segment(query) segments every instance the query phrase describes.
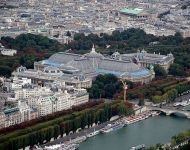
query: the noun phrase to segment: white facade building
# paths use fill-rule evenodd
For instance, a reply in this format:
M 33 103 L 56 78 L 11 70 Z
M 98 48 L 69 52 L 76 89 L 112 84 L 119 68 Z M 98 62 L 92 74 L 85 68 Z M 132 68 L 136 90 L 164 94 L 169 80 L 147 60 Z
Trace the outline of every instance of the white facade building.
M 51 88 L 45 87 L 37 87 L 33 88 L 29 87 L 30 88 L 22 88 L 18 89 L 18 88 L 14 90 L 14 97 L 8 97 L 7 101 L 16 101 L 20 99 L 26 99 L 30 97 L 39 96 L 43 94 L 44 93 L 48 94 L 52 94 L 53 92 L 49 89 Z
M 11 49 L 0 48 L 1 54 L 3 55 L 10 56 L 14 56 L 17 52 L 17 50 Z
M 39 116 L 42 116 L 50 114 L 55 112 L 60 111 L 67 109 L 69 109 L 71 107 L 71 103 L 69 97 L 71 96 L 68 93 L 58 92 L 53 95 L 51 93 L 49 96 L 49 94 L 33 97 L 27 99 L 29 105 L 30 105 L 35 108 L 37 108 L 38 112 L 39 112 Z
M 85 103 L 89 101 L 89 95 L 86 91 L 86 89 L 75 89 L 73 93 L 72 93 L 70 98 L 71 104 L 71 106 L 74 106 L 79 105 Z
M 1 113 L 3 117 L 1 121 L 1 125 L 2 124 L 0 128 L 7 127 L 17 124 L 21 123 L 25 121 L 30 120 L 30 117 L 31 109 L 27 104 L 27 103 L 23 101 L 19 101 L 17 106 L 12 108 L 7 108 L 2 112 Z
M 31 79 L 26 78 L 22 78 L 14 77 L 13 80 L 12 84 L 11 82 L 11 87 L 10 88 L 14 90 L 15 89 L 20 89 L 25 85 L 30 85 L 31 83 Z
M 11 91 L 13 94 L 9 96 L 7 96 L 7 101 L 10 101 L 19 104 L 15 107 L 9 107 L 4 109 L 4 111 L 0 112 L 0 118 L 2 122 L 1 124 L 0 122 L 0 128 L 8 127 L 12 125 L 18 124 L 24 122 L 28 120 L 35 119 L 40 116 L 44 116 L 50 114 L 60 111 L 69 109 L 73 106 L 79 105 L 85 103 L 89 101 L 89 94 L 88 94 L 86 89 L 79 89 L 75 88 L 72 86 L 64 86 L 56 81 L 52 83 L 53 82 L 46 82 L 44 87 L 38 85 L 32 84 L 31 85 L 31 80 L 26 78 L 17 78 L 15 77 L 11 83 L 11 79 L 9 82 Z
M 65 110 L 70 108 L 73 106 L 79 105 L 85 103 L 89 101 L 89 95 L 85 89 L 75 89 L 71 91 L 66 92 L 68 91 L 65 90 L 64 92 L 60 91 L 56 92 L 52 94 L 45 93 L 37 96 L 33 96 L 28 98 L 27 99 L 28 104 L 32 107 L 37 108 L 38 112 L 39 112 L 39 116 L 43 116 L 46 115 L 59 111 Z

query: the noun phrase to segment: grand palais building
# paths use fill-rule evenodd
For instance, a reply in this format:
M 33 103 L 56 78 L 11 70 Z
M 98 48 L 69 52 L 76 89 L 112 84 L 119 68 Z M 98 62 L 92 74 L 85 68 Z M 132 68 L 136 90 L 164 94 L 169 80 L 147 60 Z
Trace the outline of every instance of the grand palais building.
M 81 76 L 91 79 L 95 77 L 100 74 L 113 74 L 119 78 L 129 80 L 135 82 L 148 83 L 154 78 L 155 74 L 153 70 L 148 70 L 147 67 L 151 65 L 158 64 L 162 66 L 163 68 L 167 70 L 170 64 L 173 63 L 174 58 L 172 54 L 165 55 L 155 54 L 150 54 L 143 50 L 143 51 L 135 53 L 129 54 L 120 54 L 116 52 L 110 56 L 106 56 L 106 57 L 101 54 L 96 52 L 94 45 L 91 52 L 82 55 L 70 53 L 60 52 L 54 54 L 48 59 L 34 63 L 34 71 L 47 73 L 56 75 L 67 76 L 67 75 L 74 76 Z

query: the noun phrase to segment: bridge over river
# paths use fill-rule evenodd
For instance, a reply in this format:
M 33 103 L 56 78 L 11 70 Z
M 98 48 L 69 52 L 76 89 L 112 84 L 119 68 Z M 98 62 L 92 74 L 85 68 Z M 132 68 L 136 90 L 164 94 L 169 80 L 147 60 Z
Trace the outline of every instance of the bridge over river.
M 147 106 L 147 110 L 158 111 L 165 113 L 167 115 L 173 115 L 171 114 L 177 115 L 181 115 L 186 117 L 190 119 L 190 111 L 176 109 L 173 107 L 169 108 L 171 107 L 163 108 L 157 107 Z

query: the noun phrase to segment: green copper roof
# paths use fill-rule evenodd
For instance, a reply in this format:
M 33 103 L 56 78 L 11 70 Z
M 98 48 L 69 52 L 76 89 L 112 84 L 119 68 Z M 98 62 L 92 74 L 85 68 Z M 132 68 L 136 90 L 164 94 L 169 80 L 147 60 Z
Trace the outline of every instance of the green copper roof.
M 54 96 L 49 96 L 49 100 L 53 102 L 57 100 L 58 99 Z
M 16 107 L 12 108 L 9 108 L 4 110 L 5 115 L 6 114 L 12 113 L 20 110 Z
M 120 10 L 121 13 L 132 14 L 132 15 L 136 15 L 142 12 L 143 10 L 142 9 L 134 8 L 135 9 L 129 8 L 124 8 Z

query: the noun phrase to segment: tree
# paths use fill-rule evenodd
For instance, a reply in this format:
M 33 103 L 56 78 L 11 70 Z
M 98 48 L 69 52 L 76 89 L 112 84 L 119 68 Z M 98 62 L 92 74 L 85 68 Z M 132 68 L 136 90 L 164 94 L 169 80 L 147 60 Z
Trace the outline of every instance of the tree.
M 138 105 L 140 106 L 144 106 L 145 102 L 144 99 L 139 99 Z
M 4 76 L 9 77 L 11 76 L 12 69 L 10 67 L 6 66 L 0 66 L 0 76 Z
M 178 64 L 175 63 L 171 65 L 169 69 L 169 74 L 176 76 L 182 76 L 184 74 L 184 70 L 182 66 Z
M 156 96 L 158 95 L 152 97 L 152 101 L 155 103 L 159 103 L 163 101 L 162 96 Z
M 121 92 L 122 88 L 122 84 L 121 83 L 115 75 L 111 74 L 107 74 L 103 75 L 99 75 L 97 76 L 95 82 L 94 80 L 92 86 L 89 90 L 88 88 L 88 91 L 90 95 L 90 97 L 95 98 L 113 98 L 115 94 Z
M 60 134 L 60 126 L 58 125 L 54 125 L 54 139 L 58 139 L 57 138 Z
M 156 77 L 157 76 L 166 77 L 167 75 L 166 71 L 164 69 L 158 65 L 154 65 L 154 69 Z
M 176 89 L 172 89 L 167 92 L 168 98 L 171 102 L 172 101 L 178 96 L 178 91 Z

